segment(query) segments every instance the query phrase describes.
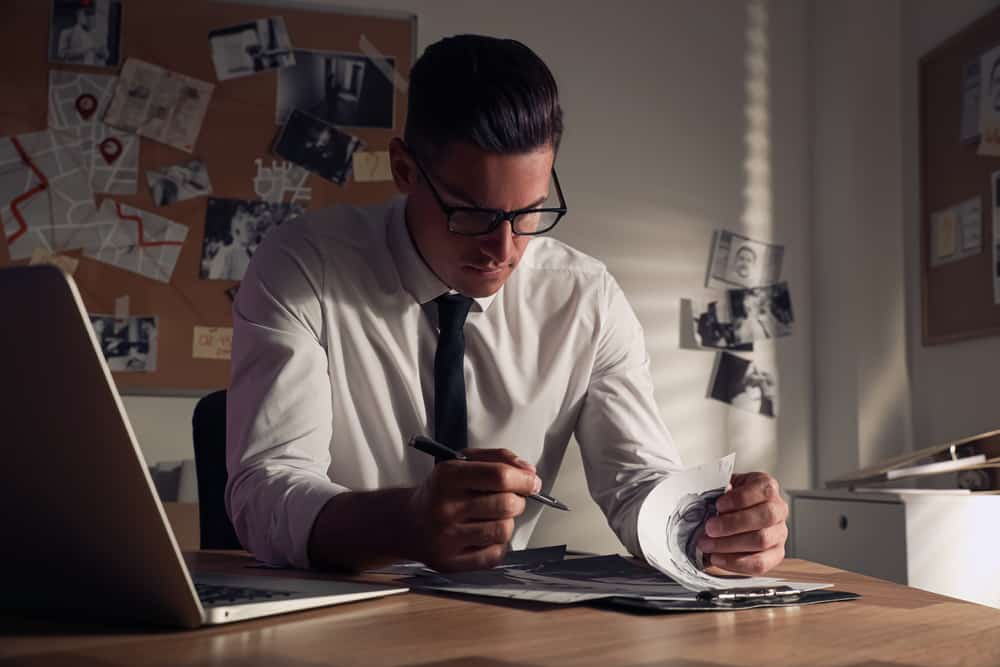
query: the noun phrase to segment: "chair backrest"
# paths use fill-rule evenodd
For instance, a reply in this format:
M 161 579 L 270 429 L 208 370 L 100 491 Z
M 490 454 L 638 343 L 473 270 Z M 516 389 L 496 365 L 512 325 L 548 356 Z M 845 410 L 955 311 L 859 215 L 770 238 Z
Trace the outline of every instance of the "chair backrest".
M 227 479 L 226 458 L 226 390 L 220 390 L 207 395 L 198 401 L 192 419 L 194 449 L 198 488 L 200 531 L 201 549 L 242 549 L 226 511 L 224 496 Z

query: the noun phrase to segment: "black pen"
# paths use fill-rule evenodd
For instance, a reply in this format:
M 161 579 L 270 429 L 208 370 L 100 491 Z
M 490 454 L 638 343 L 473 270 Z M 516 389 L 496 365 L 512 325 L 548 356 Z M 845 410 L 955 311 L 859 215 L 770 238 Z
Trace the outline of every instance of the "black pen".
M 443 460 L 470 460 L 466 456 L 435 440 L 421 435 L 416 435 L 411 437 L 409 445 L 420 451 Z M 571 510 L 567 506 L 553 497 L 540 493 L 535 493 L 527 497 L 554 508 L 565 511 Z

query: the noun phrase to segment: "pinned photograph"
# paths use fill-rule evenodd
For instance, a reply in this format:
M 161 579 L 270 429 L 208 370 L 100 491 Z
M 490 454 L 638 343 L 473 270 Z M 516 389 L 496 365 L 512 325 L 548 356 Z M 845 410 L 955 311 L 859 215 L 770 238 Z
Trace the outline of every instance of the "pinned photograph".
M 217 77 L 220 81 L 251 75 L 262 71 L 287 67 L 296 63 L 285 22 L 284 17 L 271 17 L 211 31 L 209 35 L 210 48 Z
M 711 381 L 710 397 L 729 404 L 738 409 L 774 418 L 778 414 L 777 403 L 777 383 L 773 374 L 759 368 L 752 362 L 727 352 L 721 352 Z
M 300 109 L 331 124 L 342 126 L 392 129 L 394 124 L 394 85 L 384 72 L 385 66 L 396 67 L 393 57 L 385 58 L 382 69 L 367 56 L 360 54 L 302 50 L 294 50 L 296 65 L 281 69 L 279 73 L 276 124 L 284 124 L 295 109 Z
M 305 208 L 298 204 L 214 198 L 208 198 L 205 233 L 200 271 L 201 278 L 216 280 L 241 280 L 256 249 L 270 231 L 284 222 L 303 213 Z
M 770 244 L 727 231 L 721 230 L 716 232 L 706 287 L 714 288 L 741 287 L 756 287 L 776 283 L 780 277 L 784 248 L 780 245 Z
M 204 163 L 199 160 L 191 160 L 185 162 L 146 172 L 147 180 L 155 206 L 165 206 L 199 196 L 211 194 L 212 190 L 207 169 Z
M 102 67 L 117 67 L 120 63 L 120 53 L 122 14 L 122 0 L 52 0 L 49 55 L 50 62 L 62 64 Z
M 980 139 L 978 154 L 983 155 L 1000 155 L 1000 45 L 984 53 L 980 59 L 979 118 L 979 127 Z
M 692 329 L 696 343 L 700 348 L 725 349 L 740 351 L 753 351 L 753 342 L 738 342 L 730 313 L 729 303 L 725 300 L 707 302 L 701 301 L 691 301 L 691 317 Z
M 353 154 L 365 146 L 361 140 L 334 127 L 325 121 L 311 116 L 296 109 L 289 118 L 274 147 L 274 153 L 287 160 L 325 179 L 342 185 L 351 174 L 353 165 Z
M 96 338 L 110 370 L 114 372 L 154 372 L 156 368 L 158 322 L 155 316 L 133 316 L 125 318 L 116 318 L 111 315 L 90 314 L 89 316 Z
M 787 283 L 783 282 L 770 286 L 750 289 L 730 290 L 729 297 L 734 339 L 737 344 L 745 344 L 768 339 L 790 336 L 792 332 L 793 314 L 790 294 Z

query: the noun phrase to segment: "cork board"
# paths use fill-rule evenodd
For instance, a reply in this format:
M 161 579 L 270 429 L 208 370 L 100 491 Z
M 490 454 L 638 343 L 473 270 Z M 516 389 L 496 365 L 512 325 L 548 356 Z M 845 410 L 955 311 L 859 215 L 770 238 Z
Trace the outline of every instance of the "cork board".
M 1000 305 L 994 305 L 993 282 L 993 245 L 1000 241 L 993 234 L 993 195 L 991 191 L 991 174 L 1000 170 L 1000 157 L 977 155 L 978 141 L 961 142 L 964 67 L 1000 43 L 1000 14 L 999 10 L 986 15 L 924 56 L 919 63 L 919 114 L 921 221 L 921 264 L 923 341 L 925 345 L 943 344 L 978 337 L 1000 335 Z M 935 227 L 932 218 L 934 214 L 975 198 L 980 202 L 982 251 L 957 261 L 932 266 Z
M 188 0 L 130 0 L 124 3 L 121 38 L 122 60 L 136 58 L 216 85 L 194 152 L 190 153 L 141 137 L 138 194 L 112 196 L 112 200 L 160 215 L 189 228 L 169 284 L 85 257 L 78 250 L 65 253 L 80 260 L 75 276 L 89 313 L 112 314 L 117 298 L 128 294 L 130 315 L 158 317 L 156 371 L 113 374 L 121 392 L 195 396 L 229 385 L 229 361 L 193 358 L 194 327 L 231 327 L 231 302 L 225 291 L 238 283 L 225 280 L 207 280 L 200 278 L 208 199 L 203 196 L 155 208 L 144 172 L 196 158 L 207 164 L 214 197 L 257 201 L 252 181 L 257 173 L 256 159 L 279 159 L 270 151 L 281 129 L 276 122 L 278 75 L 275 70 L 218 82 L 207 35 L 210 31 L 271 16 L 283 16 L 293 48 L 359 54 L 362 34 L 382 55 L 393 59 L 396 71 L 406 77 L 414 60 L 416 19 L 408 15 L 363 15 L 344 10 L 302 9 L 276 3 L 239 4 Z M 0 59 L 7 64 L 0 80 L 0 137 L 46 129 L 50 70 L 116 75 L 117 70 L 49 63 L 50 1 L 11 0 L 0 25 Z M 311 174 L 306 184 L 313 189 L 308 211 L 342 203 L 366 204 L 381 201 L 396 193 L 392 181 L 333 183 Z M 391 137 L 402 134 L 406 108 L 405 92 L 393 87 L 392 127 L 346 127 L 342 129 L 364 141 L 368 151 L 387 150 Z M 0 233 L 0 264 L 10 263 L 4 235 Z M 106 196 L 96 195 L 98 207 Z

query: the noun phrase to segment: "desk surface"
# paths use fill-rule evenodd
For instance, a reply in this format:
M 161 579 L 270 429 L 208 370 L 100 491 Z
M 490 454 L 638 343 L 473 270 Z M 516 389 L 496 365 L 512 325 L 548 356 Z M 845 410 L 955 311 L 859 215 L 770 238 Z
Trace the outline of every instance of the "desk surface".
M 319 665 L 406 665 L 426 667 L 550 667 L 556 665 L 703 667 L 730 665 L 818 665 L 899 667 L 957 665 L 1000 665 L 1000 611 L 803 561 L 789 559 L 777 573 L 789 579 L 834 582 L 837 588 L 863 594 L 862 600 L 809 607 L 668 615 L 637 615 L 582 606 L 559 608 L 413 593 L 194 631 L 147 631 L 0 618 L 0 662 L 51 667 L 106 667 L 112 665 L 214 665 L 315 667 Z M 267 570 L 247 569 L 247 556 L 207 552 L 189 556 L 202 569 L 267 574 Z

